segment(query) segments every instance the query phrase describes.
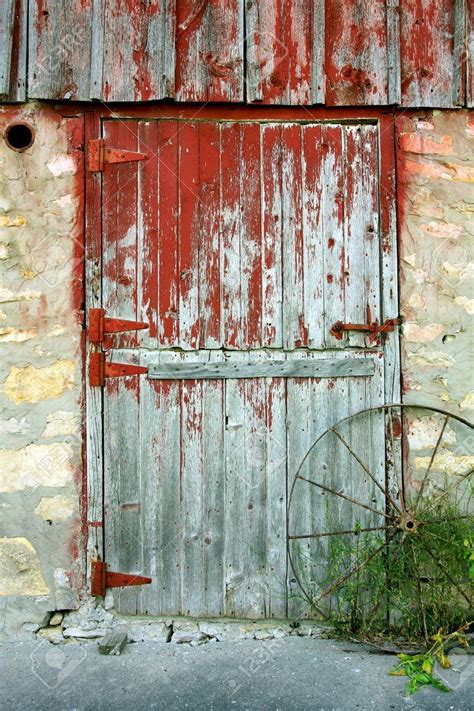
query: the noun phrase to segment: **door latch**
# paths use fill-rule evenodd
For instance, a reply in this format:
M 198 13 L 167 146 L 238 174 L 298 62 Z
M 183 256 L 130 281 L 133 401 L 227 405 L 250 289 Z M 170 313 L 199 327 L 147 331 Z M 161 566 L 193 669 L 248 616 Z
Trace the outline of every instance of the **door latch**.
M 343 337 L 345 332 L 354 331 L 367 333 L 374 338 L 381 334 L 389 333 L 394 331 L 395 327 L 402 323 L 402 317 L 386 319 L 383 323 L 376 322 L 362 324 L 352 323 L 346 323 L 338 320 L 331 328 L 330 332 L 336 339 L 341 340 Z

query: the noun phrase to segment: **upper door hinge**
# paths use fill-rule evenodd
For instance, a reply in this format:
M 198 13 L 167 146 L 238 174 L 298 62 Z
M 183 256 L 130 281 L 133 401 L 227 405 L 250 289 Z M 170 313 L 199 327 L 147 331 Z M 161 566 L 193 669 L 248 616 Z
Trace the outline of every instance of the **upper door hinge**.
M 103 171 L 105 164 L 118 163 L 122 163 L 134 161 L 140 161 L 148 158 L 147 154 L 116 148 L 105 147 L 105 139 L 90 139 L 88 146 L 88 168 L 90 172 Z
M 149 324 L 145 322 L 106 317 L 104 308 L 91 308 L 88 313 L 88 337 L 90 342 L 96 345 L 102 345 L 107 349 L 112 346 L 112 335 L 117 333 L 140 330 L 149 328 Z

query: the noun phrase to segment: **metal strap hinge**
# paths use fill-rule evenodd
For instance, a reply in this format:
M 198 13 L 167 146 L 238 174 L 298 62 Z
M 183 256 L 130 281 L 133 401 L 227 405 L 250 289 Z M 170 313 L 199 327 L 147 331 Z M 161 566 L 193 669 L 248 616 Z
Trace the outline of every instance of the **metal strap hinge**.
M 112 148 L 106 147 L 104 139 L 90 139 L 88 147 L 88 168 L 90 172 L 104 171 L 104 164 L 121 163 L 145 160 L 149 155 L 142 153 L 116 148 Z
M 103 561 L 93 561 L 91 565 L 91 595 L 104 597 L 107 588 L 127 587 L 130 586 L 143 585 L 152 583 L 152 579 L 141 575 L 121 573 L 107 570 L 107 564 Z
M 147 373 L 148 369 L 147 367 L 129 364 L 106 362 L 106 353 L 97 351 L 90 354 L 89 367 L 89 384 L 92 386 L 104 387 L 106 378 L 116 378 Z

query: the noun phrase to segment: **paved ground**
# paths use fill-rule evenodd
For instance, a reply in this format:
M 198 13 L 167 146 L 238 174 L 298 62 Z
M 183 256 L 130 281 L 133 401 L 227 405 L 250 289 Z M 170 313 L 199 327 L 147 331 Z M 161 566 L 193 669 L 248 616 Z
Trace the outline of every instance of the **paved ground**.
M 291 637 L 272 641 L 215 642 L 197 647 L 147 642 L 127 645 L 123 656 L 101 657 L 95 643 L 73 643 L 57 646 L 44 642 L 0 643 L 0 710 L 7 711 L 31 709 L 94 711 L 105 709 L 176 709 L 203 710 L 239 709 L 281 711 L 305 710 L 336 711 L 373 709 L 379 711 L 394 709 L 464 711 L 474 709 L 474 657 L 457 656 L 458 671 L 445 672 L 445 680 L 455 688 L 448 695 L 427 687 L 412 697 L 405 696 L 403 679 L 386 675 L 394 660 L 393 656 L 370 654 L 353 645 L 327 640 Z

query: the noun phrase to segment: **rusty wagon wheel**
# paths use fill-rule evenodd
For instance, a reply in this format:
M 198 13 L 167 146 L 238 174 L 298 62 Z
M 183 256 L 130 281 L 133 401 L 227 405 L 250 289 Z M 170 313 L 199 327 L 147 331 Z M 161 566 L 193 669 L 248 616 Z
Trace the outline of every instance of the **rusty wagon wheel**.
M 466 420 L 438 409 L 413 405 L 388 405 L 362 411 L 341 421 L 318 437 L 303 458 L 291 487 L 288 506 L 288 554 L 294 576 L 293 613 L 328 619 L 352 632 L 371 634 L 394 632 L 406 637 L 429 636 L 440 627 L 447 628 L 467 621 L 472 612 L 473 577 L 474 513 L 473 481 L 474 441 L 473 425 Z

